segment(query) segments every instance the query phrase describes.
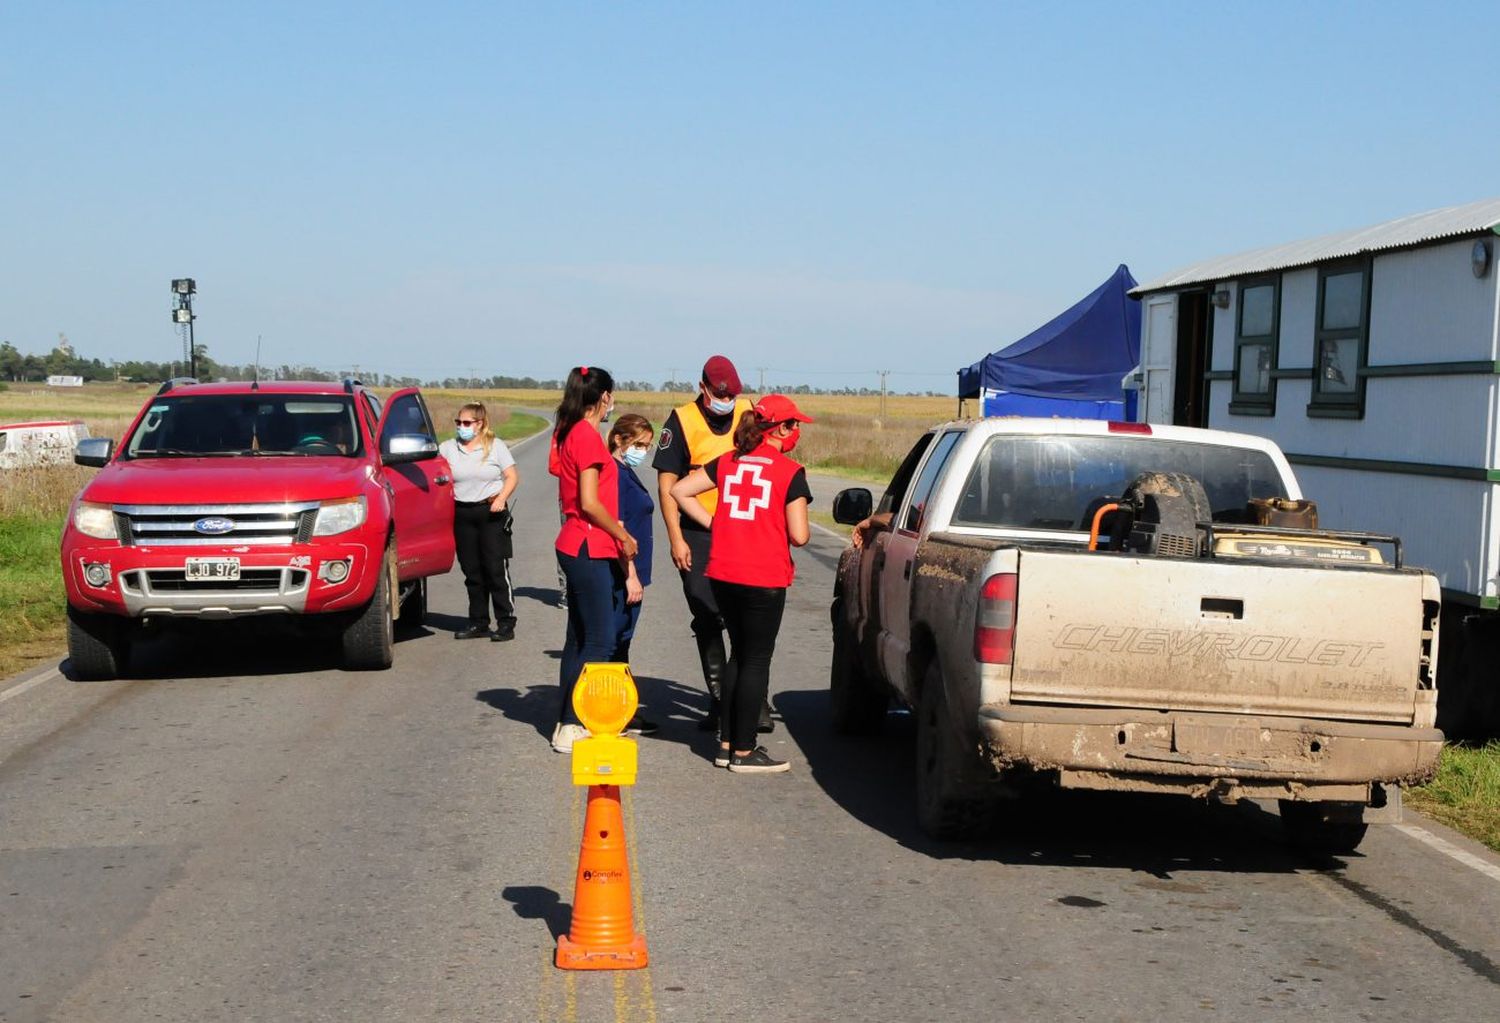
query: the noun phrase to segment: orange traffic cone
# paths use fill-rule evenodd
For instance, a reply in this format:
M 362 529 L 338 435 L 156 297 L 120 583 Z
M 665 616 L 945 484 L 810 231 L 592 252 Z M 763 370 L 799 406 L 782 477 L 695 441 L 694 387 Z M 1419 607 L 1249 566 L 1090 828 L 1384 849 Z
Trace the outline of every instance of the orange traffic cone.
M 634 931 L 629 866 L 618 785 L 591 785 L 589 789 L 569 934 L 559 937 L 555 963 L 558 968 L 576 970 L 601 969 L 608 970 L 635 969 L 647 966 L 648 954 L 644 936 Z

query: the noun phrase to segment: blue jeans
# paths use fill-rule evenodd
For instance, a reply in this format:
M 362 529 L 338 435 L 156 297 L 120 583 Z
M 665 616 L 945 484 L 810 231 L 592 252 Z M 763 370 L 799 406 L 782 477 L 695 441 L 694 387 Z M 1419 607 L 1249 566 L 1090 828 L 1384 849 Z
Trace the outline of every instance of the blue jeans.
M 559 677 L 561 700 L 558 721 L 580 725 L 572 704 L 573 690 L 585 663 L 610 661 L 616 648 L 617 630 L 614 608 L 614 592 L 617 586 L 623 593 L 624 575 L 617 560 L 589 558 L 583 549 L 580 556 L 557 552 L 558 563 L 566 582 L 568 606 L 568 625 L 562 652 Z

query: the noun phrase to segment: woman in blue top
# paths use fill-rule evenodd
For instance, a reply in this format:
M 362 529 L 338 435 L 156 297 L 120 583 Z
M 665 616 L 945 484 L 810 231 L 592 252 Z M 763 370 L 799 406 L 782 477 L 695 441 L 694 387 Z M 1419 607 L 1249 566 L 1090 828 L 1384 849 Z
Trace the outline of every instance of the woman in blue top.
M 609 434 L 608 441 L 611 455 L 620 463 L 619 480 L 619 514 L 626 531 L 638 540 L 639 552 L 628 568 L 623 591 L 616 594 L 617 644 L 613 660 L 628 663 L 631 641 L 639 619 L 645 588 L 651 582 L 652 526 L 655 504 L 649 492 L 636 475 L 634 468 L 643 463 L 654 436 L 653 425 L 642 416 L 628 412 L 617 419 Z
M 628 412 L 617 419 L 608 437 L 610 453 L 619 464 L 618 486 L 620 522 L 639 544 L 638 556 L 629 562 L 622 586 L 616 586 L 613 602 L 617 634 L 616 647 L 612 660 L 629 664 L 631 643 L 643 604 L 644 588 L 650 584 L 653 552 L 653 523 L 655 502 L 634 471 L 643 462 L 654 438 L 654 427 L 642 416 Z M 626 731 L 652 735 L 658 728 L 656 723 L 637 715 L 627 724 Z

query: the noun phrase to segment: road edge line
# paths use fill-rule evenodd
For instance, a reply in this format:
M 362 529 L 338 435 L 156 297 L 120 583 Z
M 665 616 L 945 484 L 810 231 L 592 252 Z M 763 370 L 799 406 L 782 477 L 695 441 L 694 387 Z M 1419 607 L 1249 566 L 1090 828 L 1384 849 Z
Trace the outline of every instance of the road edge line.
M 1426 845 L 1456 861 L 1473 869 L 1495 881 L 1500 883 L 1500 866 L 1490 862 L 1463 849 L 1430 831 L 1417 825 L 1401 823 L 1389 825 L 1396 830 Z
M 39 674 L 25 681 L 0 691 L 0 703 L 38 687 L 54 678 L 62 678 L 59 666 L 55 665 L 45 669 Z

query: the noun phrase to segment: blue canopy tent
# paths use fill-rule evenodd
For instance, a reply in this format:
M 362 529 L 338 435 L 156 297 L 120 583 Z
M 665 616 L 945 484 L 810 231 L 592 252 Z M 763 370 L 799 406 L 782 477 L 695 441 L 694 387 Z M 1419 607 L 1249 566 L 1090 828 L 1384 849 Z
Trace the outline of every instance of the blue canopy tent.
M 1140 303 L 1126 294 L 1137 283 L 1123 263 L 1112 276 L 1082 300 L 1025 337 L 959 371 L 959 398 L 980 400 L 984 416 L 1012 415 L 1101 419 L 1128 419 L 1134 416 L 1136 394 L 1122 389 L 1122 379 L 1136 368 L 1139 361 L 1141 318 Z

